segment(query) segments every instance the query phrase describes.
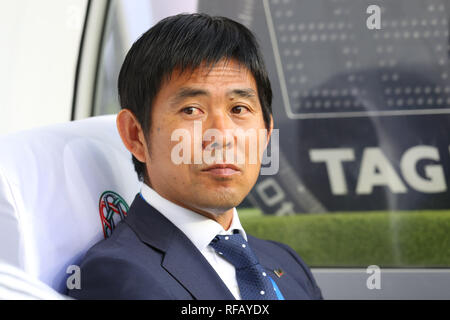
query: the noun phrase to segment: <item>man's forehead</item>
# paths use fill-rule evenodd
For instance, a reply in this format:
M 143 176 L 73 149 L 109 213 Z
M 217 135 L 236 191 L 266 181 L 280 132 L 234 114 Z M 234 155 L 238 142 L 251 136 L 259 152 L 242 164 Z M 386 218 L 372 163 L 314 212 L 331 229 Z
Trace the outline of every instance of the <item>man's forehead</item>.
M 204 81 L 213 78 L 240 78 L 245 81 L 249 81 L 254 82 L 254 78 L 252 74 L 246 66 L 233 60 L 222 60 L 218 62 L 213 64 L 209 64 L 203 63 L 199 67 L 195 68 L 188 68 L 184 70 L 178 68 L 173 71 L 171 78 L 171 80 L 192 81 Z

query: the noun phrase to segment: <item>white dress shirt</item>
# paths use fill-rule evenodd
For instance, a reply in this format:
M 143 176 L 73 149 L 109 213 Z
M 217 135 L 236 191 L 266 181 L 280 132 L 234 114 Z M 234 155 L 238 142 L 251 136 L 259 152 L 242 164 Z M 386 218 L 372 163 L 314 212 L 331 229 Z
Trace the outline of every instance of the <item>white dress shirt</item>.
M 233 208 L 233 216 L 230 228 L 226 231 L 220 224 L 213 220 L 188 209 L 182 207 L 164 198 L 146 184 L 142 184 L 141 193 L 143 199 L 162 214 L 187 236 L 187 237 L 203 255 L 223 281 L 233 295 L 237 300 L 241 299 L 234 266 L 217 253 L 209 244 L 213 240 L 216 235 L 221 234 L 221 235 L 232 234 L 233 230 L 239 230 L 240 234 L 247 240 L 246 234 L 240 222 L 236 208 Z

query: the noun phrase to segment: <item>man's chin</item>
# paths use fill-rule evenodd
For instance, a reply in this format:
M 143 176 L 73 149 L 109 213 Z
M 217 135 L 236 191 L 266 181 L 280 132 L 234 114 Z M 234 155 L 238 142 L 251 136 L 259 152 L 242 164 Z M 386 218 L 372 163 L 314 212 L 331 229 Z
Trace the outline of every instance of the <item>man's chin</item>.
M 235 195 L 229 194 L 225 193 L 221 193 L 209 196 L 208 194 L 200 199 L 198 205 L 205 211 L 212 213 L 216 215 L 220 215 L 225 213 L 231 209 L 239 205 L 243 201 L 243 197 L 238 197 Z

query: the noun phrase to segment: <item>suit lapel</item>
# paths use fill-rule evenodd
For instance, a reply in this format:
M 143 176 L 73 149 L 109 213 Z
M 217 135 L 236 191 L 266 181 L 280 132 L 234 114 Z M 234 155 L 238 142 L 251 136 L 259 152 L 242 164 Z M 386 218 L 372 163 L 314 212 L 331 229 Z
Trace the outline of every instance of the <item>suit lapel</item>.
M 162 266 L 188 290 L 196 299 L 205 300 L 220 300 L 224 299 L 229 300 L 234 299 L 234 297 L 212 267 L 192 243 L 180 232 L 174 234 L 171 244 L 164 257 Z
M 189 291 L 194 298 L 204 300 L 210 299 L 227 300 L 235 299 L 234 297 L 215 271 L 201 253 L 185 235 L 182 231 L 181 231 L 159 212 L 151 206 L 138 194 L 130 207 L 127 219 L 125 221 L 136 233 L 142 241 L 152 247 L 164 252 L 162 267 L 178 281 L 185 289 Z

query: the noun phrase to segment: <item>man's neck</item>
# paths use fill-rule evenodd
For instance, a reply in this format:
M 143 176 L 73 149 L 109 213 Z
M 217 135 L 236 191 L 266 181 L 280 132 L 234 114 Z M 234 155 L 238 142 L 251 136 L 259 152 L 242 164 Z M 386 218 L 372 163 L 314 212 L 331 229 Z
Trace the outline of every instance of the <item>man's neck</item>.
M 180 203 L 174 199 L 170 199 L 163 194 L 153 189 L 157 193 L 162 197 L 171 202 L 179 206 L 194 212 L 208 218 L 213 220 L 220 224 L 224 229 L 224 230 L 228 230 L 230 228 L 233 218 L 234 212 L 234 208 L 226 209 L 211 208 L 205 209 L 201 209 L 190 206 L 185 203 Z
M 206 217 L 215 221 L 221 225 L 224 229 L 224 230 L 228 230 L 231 225 L 233 218 L 234 212 L 234 208 L 229 209 L 225 211 L 217 211 L 217 209 L 211 210 L 203 210 L 195 208 L 190 207 L 183 204 L 172 201 L 174 203 L 184 208 Z
M 225 212 L 221 213 L 218 214 L 200 210 L 190 209 L 191 210 L 195 212 L 213 220 L 220 224 L 224 229 L 224 230 L 228 230 L 230 228 L 233 218 L 234 209 L 232 208 Z

